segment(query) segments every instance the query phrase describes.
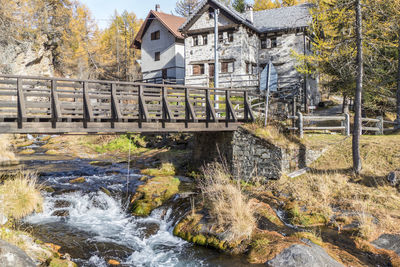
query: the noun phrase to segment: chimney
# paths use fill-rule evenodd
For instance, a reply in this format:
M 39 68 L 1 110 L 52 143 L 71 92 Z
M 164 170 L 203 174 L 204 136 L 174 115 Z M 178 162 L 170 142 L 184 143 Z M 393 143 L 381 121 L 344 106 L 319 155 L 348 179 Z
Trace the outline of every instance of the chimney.
M 247 5 L 246 6 L 245 11 L 245 15 L 247 19 L 248 20 L 249 20 L 252 24 L 254 20 L 253 11 L 253 6 L 249 4 Z
M 158 4 L 155 5 L 155 10 L 156 12 L 160 12 L 160 5 Z

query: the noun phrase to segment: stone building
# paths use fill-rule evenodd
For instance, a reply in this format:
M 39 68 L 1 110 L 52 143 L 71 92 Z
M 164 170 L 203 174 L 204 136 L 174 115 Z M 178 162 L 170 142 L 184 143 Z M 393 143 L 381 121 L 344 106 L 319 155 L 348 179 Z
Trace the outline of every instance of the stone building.
M 307 93 L 307 102 L 312 105 L 319 103 L 318 83 L 316 77 L 307 77 L 297 72 L 296 67 L 297 62 L 292 53 L 306 54 L 310 52 L 312 43 L 307 33 L 307 29 L 312 19 L 309 11 L 310 5 L 306 4 L 290 7 L 259 11 L 254 11 L 250 8 L 242 14 L 216 0 L 203 0 L 194 12 L 179 29 L 185 38 L 185 83 L 190 85 L 213 86 L 214 66 L 214 10 L 219 9 L 218 23 L 219 81 L 219 87 L 240 87 L 259 88 L 259 74 L 270 61 L 274 64 L 279 76 L 278 87 L 282 90 L 299 85 L 300 90 Z
M 183 83 L 185 74 L 184 67 L 184 36 L 177 30 L 183 23 L 187 19 L 160 12 L 158 4 L 155 11 L 151 10 L 136 36 L 132 45 L 135 49 L 141 49 L 141 68 L 144 82 L 160 83 L 167 80 L 172 83 Z

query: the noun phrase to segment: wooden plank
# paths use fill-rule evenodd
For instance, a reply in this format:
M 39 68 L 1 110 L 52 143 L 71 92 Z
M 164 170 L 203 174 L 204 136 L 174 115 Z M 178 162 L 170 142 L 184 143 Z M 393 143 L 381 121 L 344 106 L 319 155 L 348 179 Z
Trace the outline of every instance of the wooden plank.
M 21 128 L 23 127 L 23 122 L 27 121 L 26 120 L 26 113 L 25 98 L 23 90 L 23 83 L 22 78 L 18 78 L 17 81 L 17 86 L 18 112 L 18 128 L 22 129 Z
M 249 100 L 248 93 L 246 90 L 244 93 L 244 119 L 248 121 L 253 122 L 255 119 L 254 114 L 253 114 Z
M 172 122 L 174 121 L 169 103 L 167 99 L 167 87 L 162 87 L 162 109 L 163 119 L 166 123 L 168 121 Z
M 210 121 L 218 122 L 218 121 L 214 107 L 211 101 L 210 95 L 210 91 L 208 90 L 206 90 L 206 116 L 207 122 L 212 122 Z
M 226 124 L 228 127 L 228 123 L 231 119 L 235 122 L 238 122 L 237 117 L 232 105 L 230 98 L 230 91 L 228 90 L 225 91 L 225 95 L 226 113 Z
M 150 118 L 145 101 L 145 98 L 143 94 L 143 86 L 139 86 L 138 94 L 139 104 L 139 125 L 140 123 L 140 126 L 142 121 L 149 122 L 150 120 Z
M 329 121 L 338 120 L 340 121 L 345 120 L 345 117 L 343 116 L 303 116 L 303 120 L 306 121 Z
M 85 82 L 83 84 L 83 111 L 84 109 L 83 116 L 84 126 L 86 129 L 87 125 L 87 122 L 93 121 L 94 117 L 88 90 L 88 84 L 89 83 Z
M 377 127 L 368 127 L 362 126 L 362 130 L 365 131 L 373 131 L 378 132 L 380 129 Z
M 190 101 L 190 96 L 189 89 L 187 88 L 185 88 L 185 117 L 187 121 L 197 122 L 199 120 L 197 120 L 195 111 L 194 111 L 192 103 Z
M 111 95 L 112 113 L 113 114 L 112 116 L 114 121 L 116 122 L 120 122 L 122 118 L 121 111 L 121 109 L 117 95 L 117 91 L 116 86 L 117 85 L 113 84 L 111 86 Z
M 345 130 L 346 127 L 342 126 L 333 126 L 321 127 L 323 126 L 319 127 L 315 126 L 316 127 L 303 127 L 304 130 L 333 130 L 331 131 L 338 130 Z

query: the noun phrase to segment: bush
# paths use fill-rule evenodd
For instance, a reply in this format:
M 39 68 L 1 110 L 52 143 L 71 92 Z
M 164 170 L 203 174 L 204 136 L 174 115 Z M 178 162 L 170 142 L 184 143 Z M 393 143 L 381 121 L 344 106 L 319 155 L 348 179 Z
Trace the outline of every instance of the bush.
M 11 151 L 10 138 L 8 135 L 0 135 L 0 162 L 3 161 L 7 161 L 14 160 L 16 159 L 15 154 Z
M 200 183 L 201 190 L 207 202 L 210 215 L 215 222 L 218 232 L 220 232 L 223 239 L 229 242 L 250 238 L 251 235 L 256 226 L 256 220 L 254 214 L 253 208 L 247 197 L 243 192 L 240 186 L 240 182 L 233 182 L 226 167 L 218 163 L 213 163 L 203 169 L 204 177 Z
M 29 173 L 24 173 L 20 172 L 12 179 L 6 180 L 0 187 L 0 199 L 2 212 L 8 217 L 16 219 L 20 219 L 30 214 L 35 211 L 41 211 L 43 202 L 43 198 L 40 193 L 36 175 Z

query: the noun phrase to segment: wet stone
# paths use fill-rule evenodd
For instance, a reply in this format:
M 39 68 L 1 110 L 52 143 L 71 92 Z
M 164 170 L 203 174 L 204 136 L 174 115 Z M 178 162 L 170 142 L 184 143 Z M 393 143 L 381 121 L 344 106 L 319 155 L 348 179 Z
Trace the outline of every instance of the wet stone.
M 54 204 L 54 208 L 66 208 L 71 206 L 71 203 L 69 201 L 61 200 L 56 200 Z
M 52 216 L 63 217 L 68 217 L 69 215 L 69 211 L 67 210 L 57 210 L 53 212 L 52 215 Z

